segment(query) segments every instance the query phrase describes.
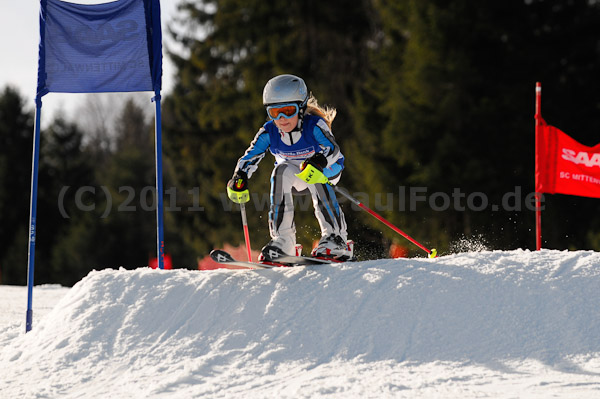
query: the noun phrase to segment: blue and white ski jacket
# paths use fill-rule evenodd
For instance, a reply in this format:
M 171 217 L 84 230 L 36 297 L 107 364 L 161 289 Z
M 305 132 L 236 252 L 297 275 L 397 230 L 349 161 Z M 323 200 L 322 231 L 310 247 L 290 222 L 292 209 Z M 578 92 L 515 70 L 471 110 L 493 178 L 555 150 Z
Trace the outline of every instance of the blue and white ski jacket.
M 281 132 L 272 120 L 267 122 L 259 129 L 250 146 L 239 160 L 236 166 L 236 170 L 241 170 L 247 173 L 249 178 L 256 171 L 258 164 L 264 157 L 268 149 L 275 156 L 275 165 L 286 162 L 299 166 L 303 161 L 317 153 L 321 153 L 327 158 L 327 166 L 322 172 L 330 179 L 334 179 L 340 174 L 344 167 L 344 157 L 341 152 L 330 129 L 324 119 L 315 115 L 308 114 L 304 116 L 301 131 L 295 130 L 289 133 Z

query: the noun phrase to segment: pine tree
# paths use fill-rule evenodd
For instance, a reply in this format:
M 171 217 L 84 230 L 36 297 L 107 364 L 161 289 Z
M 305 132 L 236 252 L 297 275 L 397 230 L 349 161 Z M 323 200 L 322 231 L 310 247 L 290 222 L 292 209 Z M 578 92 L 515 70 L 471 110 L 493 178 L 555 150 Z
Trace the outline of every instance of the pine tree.
M 56 251 L 77 223 L 79 210 L 77 205 L 75 192 L 82 187 L 93 185 L 93 171 L 92 166 L 83 150 L 83 134 L 76 124 L 66 121 L 63 116 L 58 115 L 51 123 L 47 129 L 43 129 L 41 133 L 39 177 L 38 188 L 37 227 L 35 269 L 36 273 L 35 278 L 36 283 L 57 283 L 67 285 L 71 285 L 78 281 L 90 271 L 86 263 L 76 264 L 56 262 Z
M 26 280 L 27 266 L 27 253 L 29 202 L 31 167 L 31 156 L 33 129 L 33 114 L 26 109 L 24 98 L 14 89 L 6 86 L 0 94 L 0 188 L 0 248 L 0 282 L 7 284 L 24 284 Z
M 149 257 L 156 252 L 156 226 L 155 165 L 153 139 L 153 126 L 144 114 L 142 109 L 131 101 L 127 101 L 115 124 L 116 147 L 109 166 L 99 177 L 108 187 L 114 202 L 113 210 L 105 220 L 105 228 L 108 229 L 111 242 L 106 243 L 111 250 L 111 261 L 130 268 L 147 265 Z

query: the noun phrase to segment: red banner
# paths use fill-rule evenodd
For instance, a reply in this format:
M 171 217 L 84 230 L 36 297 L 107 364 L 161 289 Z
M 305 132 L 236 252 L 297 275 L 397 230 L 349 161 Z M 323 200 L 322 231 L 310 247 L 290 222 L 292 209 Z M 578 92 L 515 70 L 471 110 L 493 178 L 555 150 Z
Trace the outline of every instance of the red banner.
M 580 196 L 600 198 L 600 144 L 590 147 L 580 144 L 560 130 L 543 122 L 538 126 L 535 165 L 536 192 L 552 194 L 556 193 Z

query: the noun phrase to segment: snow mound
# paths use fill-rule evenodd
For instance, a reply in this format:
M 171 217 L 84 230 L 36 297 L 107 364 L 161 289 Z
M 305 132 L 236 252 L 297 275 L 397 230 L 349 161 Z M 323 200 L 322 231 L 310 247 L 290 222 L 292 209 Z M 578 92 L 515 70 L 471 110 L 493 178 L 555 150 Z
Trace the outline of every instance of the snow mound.
M 117 270 L 94 271 L 73 287 L 44 319 L 34 322 L 33 332 L 16 337 L 0 351 L 0 363 L 3 373 L 0 389 L 11 397 L 236 397 L 314 397 L 318 396 L 425 397 L 430 394 L 459 397 L 473 393 L 502 397 L 508 387 L 522 393 L 518 373 L 537 378 L 543 369 L 548 380 L 523 380 L 524 386 L 536 385 L 542 396 L 556 388 L 556 379 L 571 375 L 569 395 L 581 389 L 600 390 L 600 253 L 589 251 L 513 251 L 464 252 L 434 259 L 398 259 L 257 271 Z M 425 370 L 431 381 L 414 380 L 419 370 Z M 456 381 L 471 381 L 471 392 Z M 515 374 L 513 381 L 505 381 L 504 373 Z

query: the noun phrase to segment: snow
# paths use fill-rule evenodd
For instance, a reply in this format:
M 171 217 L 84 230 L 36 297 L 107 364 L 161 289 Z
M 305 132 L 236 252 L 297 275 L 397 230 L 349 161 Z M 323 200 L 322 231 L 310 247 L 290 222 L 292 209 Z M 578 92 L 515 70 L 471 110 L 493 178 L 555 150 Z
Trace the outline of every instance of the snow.
M 432 398 L 585 398 L 600 396 L 600 253 L 591 251 L 514 250 L 459 253 L 433 259 L 419 258 L 386 260 L 268 270 L 159 271 L 147 268 L 94 271 L 73 287 L 41 286 L 34 289 L 34 330 L 24 334 L 26 287 L 0 286 L 0 396 L 8 398 L 229 398 L 233 397 L 256 398 Z

